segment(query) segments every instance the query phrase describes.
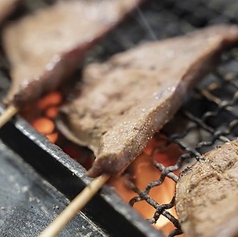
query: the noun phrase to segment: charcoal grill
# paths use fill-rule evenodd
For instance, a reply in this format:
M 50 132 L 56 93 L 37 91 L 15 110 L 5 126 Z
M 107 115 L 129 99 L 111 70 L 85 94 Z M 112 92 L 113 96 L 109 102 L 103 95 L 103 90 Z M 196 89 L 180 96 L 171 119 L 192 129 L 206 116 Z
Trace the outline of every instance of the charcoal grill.
M 161 131 L 168 136 L 167 147 L 172 143 L 178 144 L 185 152 L 174 166 L 167 167 L 155 162 L 155 167 L 162 171 L 160 179 L 148 184 L 145 190 L 140 190 L 135 186 L 131 185 L 135 192 L 135 196 L 128 205 L 122 201 L 113 188 L 106 186 L 93 199 L 60 234 L 60 236 L 149 236 L 163 237 L 162 233 L 151 226 L 162 215 L 168 218 L 174 225 L 174 229 L 169 236 L 176 236 L 182 232 L 178 220 L 167 211 L 174 205 L 174 199 L 169 203 L 157 203 L 149 196 L 149 191 L 156 186 L 161 185 L 167 176 L 175 182 L 179 179 L 174 173 L 186 164 L 198 159 L 203 153 L 212 149 L 217 145 L 238 137 L 238 109 L 236 103 L 238 96 L 236 92 L 238 87 L 238 49 L 234 48 L 223 55 L 221 62 L 214 72 L 208 75 L 192 93 L 171 122 L 164 127 Z M 58 146 L 51 144 L 48 140 L 33 129 L 24 119 L 18 116 L 0 130 L 1 177 L 0 200 L 0 235 L 5 236 L 35 236 L 60 213 L 70 200 L 84 188 L 90 181 L 85 175 L 85 169 L 61 150 Z M 183 34 L 194 29 L 217 23 L 237 23 L 238 5 L 235 0 L 214 0 L 208 2 L 204 0 L 159 0 L 146 3 L 110 34 L 89 54 L 86 63 L 105 60 L 115 53 L 125 50 L 145 41 L 165 38 Z M 137 201 L 145 200 L 156 209 L 155 213 L 149 220 L 145 220 L 131 208 Z M 5 58 L 0 58 L 0 97 L 4 95 L 9 86 L 8 77 L 8 68 Z M 14 18 L 40 7 L 51 3 L 54 1 L 28 1 L 24 0 L 21 8 L 21 12 L 12 16 Z

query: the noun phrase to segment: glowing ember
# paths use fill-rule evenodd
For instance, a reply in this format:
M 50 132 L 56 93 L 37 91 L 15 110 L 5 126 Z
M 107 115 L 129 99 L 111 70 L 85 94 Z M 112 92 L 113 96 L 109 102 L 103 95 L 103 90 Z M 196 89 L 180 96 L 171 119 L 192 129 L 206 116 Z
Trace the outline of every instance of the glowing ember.
M 52 92 L 48 94 L 37 102 L 37 105 L 40 110 L 45 110 L 50 107 L 55 106 L 59 107 L 58 106 L 62 101 L 62 97 L 61 93 L 57 92 Z
M 145 190 L 148 184 L 152 182 L 160 179 L 161 172 L 154 166 L 154 161 L 158 162 L 166 166 L 170 166 L 175 164 L 178 158 L 182 153 L 180 149 L 174 144 L 170 145 L 166 150 L 162 151 L 156 149 L 165 145 L 165 140 L 163 137 L 160 139 L 152 139 L 148 144 L 144 151 L 141 155 L 137 157 L 135 161 L 129 166 L 125 175 L 116 177 L 110 181 L 110 184 L 114 186 L 119 194 L 127 203 L 136 196 L 135 192 L 130 188 L 131 182 L 140 190 Z M 150 189 L 149 194 L 150 198 L 160 204 L 170 203 L 174 195 L 175 189 L 175 182 L 169 178 L 166 177 L 162 184 L 154 187 Z M 134 203 L 133 208 L 139 212 L 144 218 L 148 219 L 152 218 L 156 210 L 148 203 L 144 200 L 142 200 Z M 153 226 L 158 229 L 162 230 L 165 235 L 168 235 L 171 231 L 175 229 L 174 225 L 166 218 L 164 216 L 160 216 L 158 220 Z M 168 211 L 174 216 L 177 217 L 174 207 Z
M 56 132 L 57 133 L 45 134 L 45 136 L 53 143 L 55 143 L 57 141 L 58 137 L 58 133 Z
M 54 127 L 54 122 L 51 120 L 45 117 L 41 117 L 36 119 L 31 123 L 33 127 L 37 129 L 38 131 L 39 132 L 43 134 L 49 134 L 53 132 L 55 125 Z
M 52 92 L 47 95 L 38 101 L 37 104 L 36 111 L 32 111 L 35 113 L 29 117 L 29 115 L 25 116 L 26 118 L 37 131 L 44 135 L 53 143 L 57 142 L 58 136 L 58 132 L 55 132 L 55 125 L 53 121 L 53 119 L 57 116 L 59 108 L 59 106 L 62 102 L 62 97 L 61 93 L 57 92 Z M 29 113 L 29 111 L 25 111 L 25 113 Z
M 55 118 L 57 116 L 59 109 L 56 107 L 52 107 L 48 108 L 45 112 L 46 116 L 49 118 Z
M 158 181 L 160 178 L 161 174 L 160 170 L 155 167 L 154 162 L 158 162 L 164 166 L 170 166 L 176 164 L 178 157 L 183 153 L 174 143 L 165 149 L 160 149 L 165 147 L 166 137 L 157 134 L 154 139 L 151 139 L 141 155 L 137 157 L 133 163 L 129 166 L 124 174 L 112 178 L 109 183 L 116 188 L 116 190 L 123 200 L 124 200 L 128 203 L 139 194 L 133 191 L 133 187 L 135 187 L 139 190 L 145 190 L 151 182 Z M 23 115 L 32 125 L 36 130 L 47 137 L 51 142 L 56 143 L 71 157 L 76 160 L 87 169 L 89 169 L 94 159 L 93 155 L 88 150 L 68 141 L 61 144 L 61 139 L 59 139 L 59 133 L 55 129 L 54 119 L 58 113 L 59 107 L 63 100 L 62 95 L 58 92 L 52 92 L 37 102 L 37 108 L 34 112 L 34 115 L 28 113 L 32 109 L 26 110 L 26 116 Z M 149 194 L 150 198 L 160 204 L 170 203 L 174 195 L 175 189 L 175 182 L 169 178 L 166 177 L 162 184 L 154 187 L 150 189 Z M 139 212 L 144 218 L 149 219 L 153 218 L 156 209 L 145 200 L 141 200 L 134 203 L 133 208 Z M 161 215 L 158 220 L 153 226 L 163 231 L 164 235 L 168 235 L 175 227 L 168 219 Z M 172 209 L 168 210 L 174 217 L 176 217 L 176 213 L 173 207 Z

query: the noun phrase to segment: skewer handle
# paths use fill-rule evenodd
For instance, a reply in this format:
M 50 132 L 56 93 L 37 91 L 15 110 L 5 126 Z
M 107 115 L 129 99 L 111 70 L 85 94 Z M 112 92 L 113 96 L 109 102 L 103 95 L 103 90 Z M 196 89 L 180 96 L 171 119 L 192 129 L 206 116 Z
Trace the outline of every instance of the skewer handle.
M 16 108 L 16 107 L 12 105 L 8 107 L 7 108 L 0 116 L 0 128 L 6 124 L 12 117 L 18 113 L 18 108 Z
M 109 175 L 101 175 L 93 180 L 89 185 L 84 188 L 82 192 L 78 194 L 64 210 L 38 237 L 53 237 L 57 235 L 73 217 L 86 205 L 97 192 L 106 182 L 109 178 Z

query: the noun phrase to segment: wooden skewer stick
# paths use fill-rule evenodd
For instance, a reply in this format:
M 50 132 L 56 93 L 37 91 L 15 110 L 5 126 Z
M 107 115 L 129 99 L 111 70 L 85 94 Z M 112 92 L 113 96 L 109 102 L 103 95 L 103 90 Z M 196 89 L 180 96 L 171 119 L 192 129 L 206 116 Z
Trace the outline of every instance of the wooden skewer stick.
M 14 107 L 16 106 L 11 105 L 10 106 L 6 108 L 6 109 L 0 116 L 0 128 L 8 122 L 12 117 L 18 113 L 18 108 Z
M 101 175 L 93 180 L 89 185 L 84 188 L 82 192 L 77 195 L 71 202 L 62 212 L 38 237 L 53 237 L 57 235 L 73 217 L 86 205 L 97 192 L 106 182 L 110 177 L 109 175 Z

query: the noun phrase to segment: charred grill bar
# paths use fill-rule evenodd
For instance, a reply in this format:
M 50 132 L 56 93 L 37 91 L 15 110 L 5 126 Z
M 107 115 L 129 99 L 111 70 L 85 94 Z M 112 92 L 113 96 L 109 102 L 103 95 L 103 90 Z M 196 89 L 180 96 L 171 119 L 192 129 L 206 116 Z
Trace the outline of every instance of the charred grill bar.
M 168 136 L 167 145 L 174 143 L 178 144 L 185 152 L 174 166 L 164 167 L 159 163 L 155 162 L 155 167 L 162 172 L 160 179 L 148 184 L 145 190 L 141 190 L 132 183 L 131 186 L 136 193 L 130 204 L 135 205 L 138 201 L 145 200 L 156 209 L 154 216 L 150 218 L 148 222 L 144 220 L 120 199 L 110 187 L 103 188 L 101 195 L 97 195 L 83 210 L 87 217 L 84 226 L 86 230 L 92 229 L 91 222 L 95 228 L 94 236 L 163 236 L 160 232 L 151 227 L 149 223 L 155 223 L 160 216 L 164 215 L 176 226 L 169 236 L 174 236 L 181 233 L 179 221 L 167 211 L 174 205 L 174 199 L 169 203 L 157 203 L 150 196 L 150 190 L 159 185 L 163 184 L 164 178 L 168 177 L 176 182 L 178 178 L 173 172 L 179 170 L 185 164 L 190 162 L 215 146 L 238 136 L 238 109 L 237 105 L 238 71 L 238 50 L 235 48 L 223 55 L 221 62 L 214 72 L 206 77 L 203 81 L 189 97 L 183 107 L 171 122 L 164 127 L 162 132 Z M 238 6 L 235 0 L 226 1 L 214 0 L 209 2 L 202 0 L 186 0 L 182 1 L 170 0 L 152 1 L 146 4 L 106 38 L 88 57 L 88 62 L 104 60 L 115 53 L 130 48 L 143 41 L 166 38 L 185 33 L 197 28 L 216 23 L 237 23 Z M 9 123 L 0 131 L 1 139 L 9 147 L 3 151 L 10 156 L 15 152 L 35 169 L 43 178 L 55 188 L 48 188 L 52 192 L 61 192 L 56 199 L 47 199 L 49 203 L 67 203 L 65 196 L 71 200 L 89 181 L 84 175 L 84 169 L 60 150 L 57 146 L 53 145 L 33 129 L 22 118 L 17 118 L 14 123 Z M 1 98 L 8 88 L 7 77 L 7 65 L 4 58 L 0 61 L 1 91 Z M 81 231 L 80 226 L 73 222 L 61 236 L 68 236 Z M 37 4 L 26 0 L 22 7 L 23 12 L 31 11 L 36 8 Z M 10 221 L 2 223 L 5 231 L 9 230 L 13 224 L 18 222 L 8 212 L 9 218 L 12 218 L 12 225 Z M 35 1 L 42 6 L 50 1 Z M 75 221 L 81 222 L 84 218 L 79 215 Z M 31 225 L 36 226 L 34 218 Z M 5 164 L 1 163 L 2 167 L 9 167 Z M 69 231 L 70 227 L 74 229 L 73 233 Z M 40 223 L 42 228 L 47 223 Z M 40 231 L 39 225 L 35 230 Z M 40 207 L 34 204 L 33 208 Z M 9 206 L 14 202 L 9 201 Z M 1 216 L 1 220 L 6 220 Z

